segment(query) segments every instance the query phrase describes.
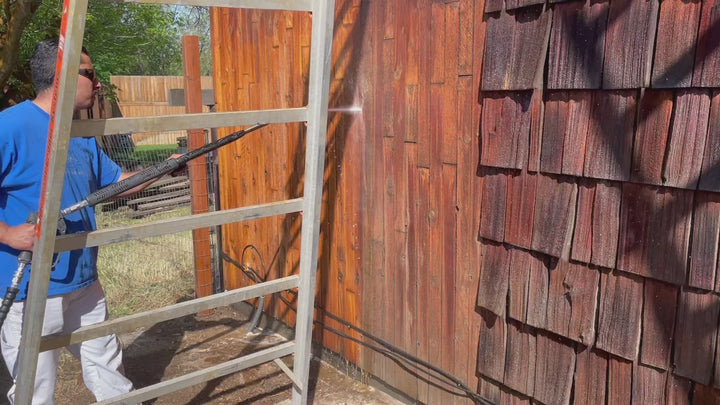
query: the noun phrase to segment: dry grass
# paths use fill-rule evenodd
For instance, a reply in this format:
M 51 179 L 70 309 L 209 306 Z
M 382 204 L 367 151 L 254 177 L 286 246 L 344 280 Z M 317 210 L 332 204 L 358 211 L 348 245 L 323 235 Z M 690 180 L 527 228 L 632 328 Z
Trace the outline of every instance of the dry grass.
M 103 246 L 99 248 L 98 266 L 99 276 L 106 294 L 111 318 L 163 307 L 193 296 L 194 284 L 192 242 L 191 231 Z M 142 219 L 129 219 L 120 212 L 98 212 L 98 228 L 106 228 L 153 222 L 157 220 L 190 215 L 188 206 Z

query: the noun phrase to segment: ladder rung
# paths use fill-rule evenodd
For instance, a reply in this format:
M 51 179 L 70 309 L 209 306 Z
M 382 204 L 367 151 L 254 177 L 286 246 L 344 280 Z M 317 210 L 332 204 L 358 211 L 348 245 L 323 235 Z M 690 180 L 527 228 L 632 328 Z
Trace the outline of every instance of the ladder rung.
M 113 243 L 123 242 L 185 231 L 192 229 L 203 228 L 254 219 L 285 214 L 302 211 L 303 198 L 284 201 L 212 212 L 142 224 L 119 228 L 106 229 L 85 233 L 60 236 L 56 238 L 55 252 L 67 251 Z
M 239 8 L 248 8 L 272 10 L 305 11 L 312 11 L 312 0 L 124 0 L 125 2 L 159 4 L 168 4 L 188 6 L 220 7 Z
M 216 128 L 252 125 L 259 123 L 282 123 L 307 121 L 308 108 L 303 107 L 299 108 L 243 111 L 168 115 L 156 116 L 114 118 L 93 120 L 76 120 L 72 122 L 71 137 L 81 137 L 162 131 L 184 130 L 202 128 Z
M 271 348 L 266 349 L 214 366 L 194 372 L 133 391 L 129 393 L 107 400 L 96 403 L 99 404 L 130 403 L 138 403 L 158 397 L 194 385 L 265 363 L 294 353 L 295 346 L 295 342 L 287 342 Z
M 119 334 L 135 330 L 142 327 L 148 327 L 158 323 L 222 306 L 226 306 L 243 301 L 298 287 L 300 277 L 296 275 L 286 277 L 266 282 L 180 303 L 154 310 L 147 311 L 100 323 L 80 328 L 68 335 L 42 337 L 40 345 L 40 351 L 46 351 L 67 346 L 110 334 Z

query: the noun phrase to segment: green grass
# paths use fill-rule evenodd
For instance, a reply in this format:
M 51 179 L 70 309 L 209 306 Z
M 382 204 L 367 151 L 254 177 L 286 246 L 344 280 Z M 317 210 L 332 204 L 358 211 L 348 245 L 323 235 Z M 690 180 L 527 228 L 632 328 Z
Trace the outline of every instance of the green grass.
M 132 152 L 126 151 L 118 153 L 112 157 L 124 167 L 130 167 L 134 168 L 139 167 L 148 167 L 152 165 L 165 160 L 170 156 L 178 151 L 178 144 L 168 144 L 166 145 L 141 145 L 135 146 Z
M 138 240 L 101 246 L 98 257 L 98 269 L 100 280 L 106 293 L 110 317 L 114 318 L 139 312 L 163 307 L 194 296 L 194 280 L 192 238 L 191 231 Z M 143 219 L 131 219 L 119 212 L 98 212 L 97 217 L 99 229 L 154 222 L 158 220 L 190 215 L 190 207 L 182 207 L 175 210 L 157 214 Z

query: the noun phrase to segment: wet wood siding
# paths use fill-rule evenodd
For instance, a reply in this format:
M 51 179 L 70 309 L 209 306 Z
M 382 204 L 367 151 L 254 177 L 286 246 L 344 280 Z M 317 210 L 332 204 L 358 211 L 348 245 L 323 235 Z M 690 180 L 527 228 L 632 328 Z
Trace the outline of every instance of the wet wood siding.
M 483 321 L 475 307 L 482 250 L 477 239 L 483 178 L 477 175 L 479 152 L 478 132 L 481 109 L 478 96 L 485 30 L 483 0 L 437 1 L 422 0 L 384 1 L 337 0 L 330 100 L 330 108 L 357 107 L 361 111 L 329 113 L 316 314 L 315 339 L 320 343 L 410 396 L 429 403 L 470 403 L 406 371 L 411 368 L 337 335 L 334 330 L 378 346 L 375 342 L 335 320 L 335 316 L 448 372 L 474 389 L 477 385 L 477 349 Z M 311 20 L 309 13 L 215 9 L 211 11 L 215 90 L 218 111 L 296 107 L 306 104 Z M 272 125 L 220 151 L 220 188 L 223 209 L 302 196 L 304 125 Z M 232 262 L 249 265 L 267 280 L 298 272 L 301 215 L 297 214 L 224 226 L 222 250 L 232 259 L 224 262 L 226 288 L 235 288 L 251 283 Z M 287 293 L 266 303 L 266 310 L 290 324 L 294 324 L 294 294 Z M 221 137 L 234 128 L 220 130 Z

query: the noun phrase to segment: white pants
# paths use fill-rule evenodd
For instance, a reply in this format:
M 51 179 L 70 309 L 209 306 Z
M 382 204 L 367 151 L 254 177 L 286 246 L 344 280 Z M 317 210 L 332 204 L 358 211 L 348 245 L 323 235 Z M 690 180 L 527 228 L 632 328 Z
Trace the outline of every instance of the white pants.
M 123 375 L 122 350 L 118 340 L 114 334 L 68 346 L 68 350 L 81 361 L 84 383 L 99 401 L 132 391 L 132 383 Z M 107 319 L 105 295 L 98 281 L 89 286 L 72 292 L 48 298 L 46 306 L 42 335 L 66 334 L 80 327 L 101 322 Z M 25 302 L 14 302 L 0 332 L 0 345 L 5 362 L 14 382 L 17 380 L 19 346 Z M 32 404 L 53 404 L 60 348 L 50 351 L 40 352 L 38 360 Z M 14 383 L 7 395 L 10 403 L 14 404 L 15 386 Z

